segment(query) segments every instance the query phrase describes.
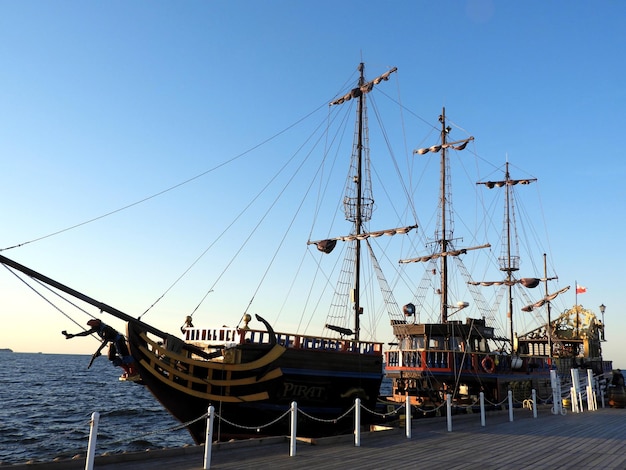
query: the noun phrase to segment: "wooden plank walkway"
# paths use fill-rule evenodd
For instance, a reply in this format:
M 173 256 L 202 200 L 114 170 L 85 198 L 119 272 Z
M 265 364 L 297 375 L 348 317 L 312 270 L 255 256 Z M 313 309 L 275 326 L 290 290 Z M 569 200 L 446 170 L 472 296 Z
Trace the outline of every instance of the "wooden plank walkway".
M 448 432 L 445 418 L 412 420 L 412 439 L 405 438 L 404 429 L 362 434 L 361 447 L 355 447 L 353 435 L 320 439 L 313 445 L 298 442 L 296 456 L 289 457 L 289 442 L 283 438 L 235 442 L 215 445 L 212 452 L 211 470 L 239 470 L 313 468 L 335 469 L 430 468 L 492 470 L 555 469 L 626 470 L 626 409 L 604 409 L 576 414 L 569 412 L 564 416 L 553 416 L 548 408 L 541 408 L 536 420 L 529 410 L 515 409 L 513 422 L 508 421 L 508 412 L 491 412 L 487 414 L 486 427 L 481 427 L 479 414 L 454 416 L 452 432 Z M 203 448 L 199 446 L 185 448 L 97 457 L 95 468 L 100 470 L 161 469 L 197 470 L 203 468 Z M 30 469 L 41 470 L 84 468 L 84 460 L 11 466 L 11 470 Z

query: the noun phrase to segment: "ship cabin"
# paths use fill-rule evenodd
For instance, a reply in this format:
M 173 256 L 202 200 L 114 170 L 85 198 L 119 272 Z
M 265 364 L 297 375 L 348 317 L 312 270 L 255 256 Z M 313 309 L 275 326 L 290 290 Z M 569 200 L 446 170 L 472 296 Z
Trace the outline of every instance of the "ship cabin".
M 470 370 L 482 367 L 481 361 L 489 356 L 485 364 L 490 371 L 497 366 L 496 361 L 491 356 L 495 354 L 489 348 L 489 340 L 494 339 L 494 328 L 486 326 L 484 319 L 474 319 L 468 318 L 465 323 L 458 321 L 450 321 L 446 323 L 420 324 L 397 321 L 392 322 L 394 334 L 398 341 L 397 348 L 386 352 L 386 360 L 387 372 L 426 369 L 466 369 Z

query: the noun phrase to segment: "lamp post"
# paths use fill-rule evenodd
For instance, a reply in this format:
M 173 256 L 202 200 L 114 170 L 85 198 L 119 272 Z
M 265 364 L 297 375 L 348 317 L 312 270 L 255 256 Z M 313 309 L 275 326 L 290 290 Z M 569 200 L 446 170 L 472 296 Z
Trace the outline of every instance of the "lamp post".
M 605 338 L 605 328 L 604 315 L 606 307 L 603 303 L 599 307 L 601 313 L 602 319 L 602 332 L 601 341 L 606 341 Z

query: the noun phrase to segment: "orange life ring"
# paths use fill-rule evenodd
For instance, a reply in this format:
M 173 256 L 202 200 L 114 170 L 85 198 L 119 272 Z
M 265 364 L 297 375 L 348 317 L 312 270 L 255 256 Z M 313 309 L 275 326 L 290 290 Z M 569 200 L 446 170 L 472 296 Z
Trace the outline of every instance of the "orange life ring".
M 489 373 L 493 373 L 495 370 L 495 363 L 491 357 L 487 355 L 481 362 L 481 365 L 485 372 Z

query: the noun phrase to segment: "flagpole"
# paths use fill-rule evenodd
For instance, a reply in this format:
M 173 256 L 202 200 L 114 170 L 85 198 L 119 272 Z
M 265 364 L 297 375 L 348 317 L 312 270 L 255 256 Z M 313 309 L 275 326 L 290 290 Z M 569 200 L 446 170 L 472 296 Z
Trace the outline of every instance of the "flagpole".
M 575 303 L 576 307 L 578 304 L 577 300 L 578 292 L 578 285 L 576 280 L 575 282 Z

